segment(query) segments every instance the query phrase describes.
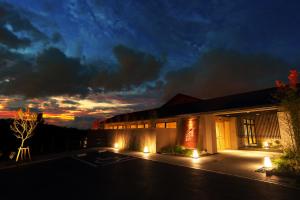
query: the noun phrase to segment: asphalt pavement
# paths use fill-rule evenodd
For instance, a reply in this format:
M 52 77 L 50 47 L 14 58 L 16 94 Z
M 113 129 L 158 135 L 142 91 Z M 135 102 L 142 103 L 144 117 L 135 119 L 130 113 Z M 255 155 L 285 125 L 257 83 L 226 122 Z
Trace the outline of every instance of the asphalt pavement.
M 257 181 L 248 179 L 179 166 L 156 162 L 108 152 L 91 152 L 60 158 L 55 160 L 17 167 L 9 169 L 0 170 L 0 200 L 27 199 L 102 199 L 172 199 L 241 199 L 245 200 L 262 199 L 296 199 L 300 197 L 300 190 L 289 188 L 274 184 Z

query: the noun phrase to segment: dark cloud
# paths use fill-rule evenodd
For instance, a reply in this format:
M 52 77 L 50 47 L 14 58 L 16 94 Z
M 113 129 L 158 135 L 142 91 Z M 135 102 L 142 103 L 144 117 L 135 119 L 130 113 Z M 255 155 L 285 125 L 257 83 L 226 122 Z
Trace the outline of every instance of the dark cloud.
M 16 94 L 23 95 L 27 97 L 38 97 L 60 95 L 64 94 L 69 95 L 82 94 L 82 95 L 86 94 L 86 89 L 83 88 L 87 85 L 87 77 L 83 70 L 84 69 L 78 60 L 73 58 L 69 58 L 64 55 L 61 51 L 55 48 L 49 48 L 36 57 L 36 63 L 32 64 L 28 63 L 17 63 L 12 67 L 1 74 L 0 75 L 5 76 L 5 72 L 10 75 L 10 81 L 8 82 L 2 83 L 3 87 L 1 87 L 0 91 L 4 94 L 11 95 Z
M 13 55 L 14 63 L 9 67 L 4 67 L 0 68 L 0 93 L 6 95 L 22 95 L 30 98 L 63 95 L 67 95 L 71 96 L 78 95 L 85 96 L 91 91 L 97 91 L 98 88 L 104 88 L 105 91 L 118 90 L 127 90 L 139 86 L 148 81 L 154 80 L 158 78 L 162 63 L 151 55 L 130 49 L 124 46 L 118 46 L 113 50 L 119 63 L 114 71 L 107 69 L 92 67 L 82 64 L 79 59 L 68 57 L 61 51 L 56 48 L 50 48 L 45 50 L 35 58 L 35 62 L 30 62 L 25 59 L 21 59 L 21 55 L 17 54 Z M 0 57 L 1 61 L 9 50 Z
M 34 26 L 33 26 L 31 22 L 23 16 L 21 14 L 15 7 L 9 4 L 5 3 L 0 3 L 0 27 L 2 27 L 1 32 L 3 31 L 4 26 L 10 25 L 8 26 L 10 26 L 12 30 L 11 31 L 5 30 L 10 33 L 5 33 L 8 34 L 13 34 L 13 32 L 25 33 L 33 39 L 31 40 L 40 41 L 46 41 L 48 38 L 45 34 L 40 31 Z
M 11 5 L 4 3 L 0 3 L 0 44 L 4 45 L 9 48 L 14 48 L 26 47 L 30 45 L 31 43 L 30 39 L 25 37 L 26 38 L 19 38 L 14 32 L 24 31 L 28 31 L 29 29 L 31 33 L 34 29 L 34 28 L 28 20 L 24 19 L 22 19 L 18 13 L 13 8 Z
M 63 40 L 63 38 L 61 34 L 57 32 L 56 32 L 52 34 L 52 38 L 51 39 L 53 43 L 57 43 Z
M 16 64 L 14 63 L 18 62 L 23 59 L 23 57 L 22 55 L 17 53 L 13 53 L 7 50 L 7 48 L 3 47 L 2 48 L 0 44 L 0 73 L 1 75 L 1 71 L 8 67 L 11 67 L 9 66 Z
M 62 103 L 66 104 L 75 105 L 79 105 L 79 103 L 75 101 L 69 100 L 63 100 Z
M 12 52 L 3 47 L 0 47 L 0 92 L 4 89 L 7 82 L 15 79 L 21 76 L 27 72 L 29 65 L 29 69 L 31 68 L 32 64 L 27 57 L 27 60 L 23 55 L 18 53 Z
M 244 54 L 237 52 L 228 50 L 217 49 L 208 52 L 202 55 L 202 56 L 197 63 L 190 67 L 170 72 L 166 76 L 166 83 L 164 87 L 164 92 L 165 98 L 169 98 L 177 93 L 183 93 L 202 98 L 206 98 L 220 96 L 235 93 L 265 88 L 274 86 L 274 81 L 278 79 L 283 79 L 288 75 L 289 64 L 280 59 L 264 54 Z
M 278 58 L 265 54 L 248 54 L 222 49 L 218 49 L 207 52 L 200 57 L 199 61 L 190 67 L 186 67 L 179 70 L 168 72 L 165 77 L 165 81 L 158 81 L 163 62 L 151 55 L 119 45 L 114 48 L 114 53 L 118 62 L 113 68 L 100 68 L 88 66 L 81 63 L 79 59 L 67 57 L 64 53 L 55 48 L 49 48 L 38 55 L 34 62 L 30 62 L 20 55 L 9 52 L 0 51 L 1 61 L 6 65 L 10 63 L 9 67 L 1 66 L 0 71 L 0 93 L 6 95 L 22 95 L 30 98 L 35 97 L 42 97 L 64 95 L 72 96 L 77 95 L 86 96 L 89 92 L 130 91 L 136 90 L 140 94 L 145 94 L 144 97 L 150 98 L 151 96 L 169 98 L 177 93 L 183 93 L 202 98 L 206 98 L 259 89 L 274 86 L 274 81 L 278 79 L 284 79 L 291 67 L 288 63 Z
M 7 47 L 14 48 L 25 47 L 30 45 L 31 43 L 29 39 L 25 38 L 19 39 L 21 38 L 19 38 L 11 32 L 5 28 L 4 27 L 0 27 L 0 44 L 3 44 L 7 46 Z
M 117 45 L 113 50 L 115 56 L 118 62 L 117 70 L 111 71 L 107 70 L 103 71 L 97 76 L 95 80 L 93 80 L 94 84 L 102 86 L 107 90 L 118 90 L 129 89 L 140 85 L 146 82 L 155 80 L 159 77 L 161 68 L 163 67 L 164 62 L 156 58 L 152 55 L 129 48 L 123 45 Z

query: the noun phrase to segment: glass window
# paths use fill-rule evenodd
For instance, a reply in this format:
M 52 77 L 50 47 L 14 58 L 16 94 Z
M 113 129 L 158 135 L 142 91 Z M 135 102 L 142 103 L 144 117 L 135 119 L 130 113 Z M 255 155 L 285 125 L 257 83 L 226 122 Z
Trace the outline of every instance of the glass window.
M 123 125 L 119 125 L 118 128 L 119 129 L 123 129 Z
M 256 140 L 255 127 L 255 123 L 253 119 L 243 119 L 244 134 L 246 143 L 247 144 L 251 145 L 252 144 L 256 144 Z
M 165 128 L 165 123 L 156 123 L 156 128 Z
M 145 124 L 145 128 L 149 128 L 149 124 L 147 124 L 149 123 Z
M 131 127 L 129 128 L 133 129 L 137 128 L 137 125 L 135 124 L 133 124 L 129 126 Z
M 166 124 L 166 128 L 176 128 L 176 122 L 167 122 Z
M 144 124 L 138 124 L 138 128 L 144 128 Z
M 113 125 L 113 129 L 118 129 L 118 126 L 115 125 L 114 127 Z

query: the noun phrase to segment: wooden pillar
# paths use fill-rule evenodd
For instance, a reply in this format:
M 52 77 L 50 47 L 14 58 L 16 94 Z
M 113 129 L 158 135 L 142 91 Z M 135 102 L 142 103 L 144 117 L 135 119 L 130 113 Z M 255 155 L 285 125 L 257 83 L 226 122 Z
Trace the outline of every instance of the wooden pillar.
M 207 149 L 206 140 L 205 125 L 205 120 L 203 115 L 202 114 L 199 118 L 199 126 L 198 141 L 198 147 L 201 151 Z
M 238 134 L 236 133 L 238 133 L 237 129 L 238 131 L 237 126 L 237 118 L 235 117 L 231 117 L 229 118 L 230 128 L 230 133 L 231 145 L 231 149 L 237 150 L 238 148 Z
M 177 121 L 177 128 L 176 126 L 177 132 L 176 141 L 176 145 L 182 145 L 181 142 L 183 139 L 184 135 L 183 124 L 183 120 L 182 118 L 178 118 Z
M 216 153 L 217 151 L 216 131 L 215 118 L 215 116 L 211 115 L 207 114 L 209 115 L 205 115 L 201 116 L 204 118 L 199 122 L 204 121 L 204 127 L 202 127 L 202 131 L 204 128 L 205 140 L 205 145 L 208 153 Z

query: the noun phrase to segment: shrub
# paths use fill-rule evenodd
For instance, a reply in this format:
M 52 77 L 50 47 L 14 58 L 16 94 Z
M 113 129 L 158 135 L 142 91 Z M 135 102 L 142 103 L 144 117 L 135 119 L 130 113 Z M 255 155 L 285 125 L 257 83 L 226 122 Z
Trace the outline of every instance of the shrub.
M 166 147 L 161 150 L 162 153 L 168 153 L 180 155 L 189 156 L 189 157 L 192 156 L 193 150 L 191 149 L 186 149 L 185 147 L 178 145 L 174 146 L 170 146 Z
M 298 157 L 296 153 L 292 151 L 289 151 L 280 157 L 273 160 L 273 162 L 275 165 L 274 172 L 281 173 L 279 174 L 294 175 L 300 175 L 300 157 Z

